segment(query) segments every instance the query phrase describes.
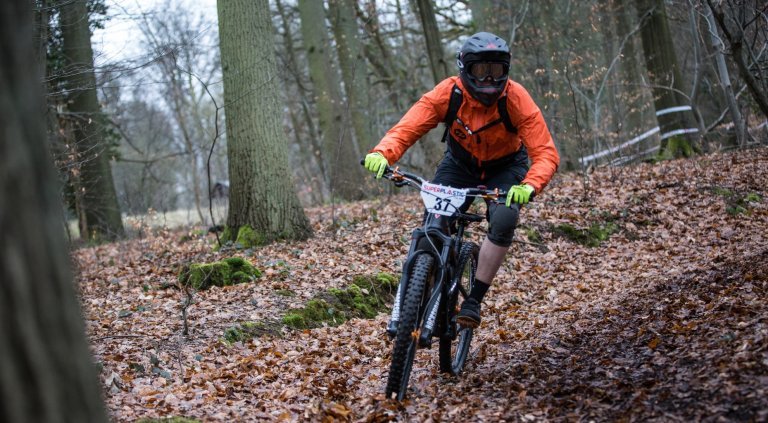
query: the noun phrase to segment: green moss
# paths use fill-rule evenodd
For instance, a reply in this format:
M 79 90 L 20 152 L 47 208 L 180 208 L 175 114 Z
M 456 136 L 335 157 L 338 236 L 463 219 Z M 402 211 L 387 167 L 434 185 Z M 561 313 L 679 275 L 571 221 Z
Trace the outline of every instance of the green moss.
M 305 328 L 307 327 L 307 323 L 302 315 L 298 313 L 294 312 L 290 312 L 283 317 L 282 322 L 287 326 L 299 329 Z
M 535 228 L 526 226 L 522 228 L 527 238 L 530 242 L 539 243 L 540 243 L 544 240 L 540 234 Z
M 734 192 L 728 189 L 723 187 L 716 186 L 711 188 L 711 191 L 715 194 L 723 197 L 728 198 L 732 197 L 734 194 Z
M 203 290 L 213 286 L 227 286 L 242 283 L 249 282 L 261 276 L 261 272 L 247 261 L 238 257 L 232 257 L 218 262 L 208 263 L 197 263 L 185 266 L 180 270 L 178 278 L 179 282 L 183 285 L 189 285 L 198 290 Z
M 391 302 L 397 289 L 398 279 L 393 275 L 385 273 L 380 273 L 376 275 L 361 275 L 353 277 L 353 283 L 344 289 L 331 288 L 310 301 L 302 308 L 290 310 L 283 318 L 283 323 L 293 328 L 302 329 L 317 327 L 325 324 L 336 326 L 352 318 L 373 318 L 379 313 L 388 309 L 387 303 Z
M 296 296 L 296 292 L 289 289 L 279 289 L 275 291 L 275 294 L 286 297 L 292 297 Z
M 226 284 L 230 279 L 230 268 L 226 263 L 220 262 L 212 263 L 196 263 L 190 265 L 186 274 L 180 277 L 180 282 L 184 285 L 189 285 L 198 290 L 206 289 L 213 285 L 222 286 Z
M 580 229 L 568 224 L 563 224 L 555 226 L 553 232 L 557 235 L 562 236 L 572 241 L 585 246 L 592 247 L 596 247 L 606 240 L 614 233 L 618 230 L 618 226 L 612 222 L 598 222 L 592 224 L 588 229 Z
M 273 321 L 263 321 L 261 322 L 244 322 L 239 325 L 230 327 L 225 329 L 222 340 L 225 344 L 230 345 L 237 342 L 243 342 L 258 337 L 269 335 L 273 336 L 280 335 L 281 331 L 280 325 Z
M 762 197 L 758 194 L 753 192 L 742 195 L 741 193 L 722 187 L 716 186 L 710 188 L 710 191 L 715 194 L 723 197 L 726 203 L 726 212 L 733 216 L 744 214 L 751 214 L 752 203 L 758 203 L 762 201 Z
M 247 249 L 253 247 L 265 245 L 268 241 L 262 233 L 255 231 L 251 226 L 245 225 L 240 227 L 237 233 L 237 237 L 234 243 L 240 248 Z
M 685 136 L 673 136 L 667 140 L 666 146 L 664 146 L 659 152 L 660 159 L 668 159 L 686 157 L 691 157 L 694 155 L 695 151 L 692 145 Z
M 230 242 L 234 240 L 231 228 L 228 226 L 226 226 L 223 231 L 221 236 L 220 239 L 222 243 Z

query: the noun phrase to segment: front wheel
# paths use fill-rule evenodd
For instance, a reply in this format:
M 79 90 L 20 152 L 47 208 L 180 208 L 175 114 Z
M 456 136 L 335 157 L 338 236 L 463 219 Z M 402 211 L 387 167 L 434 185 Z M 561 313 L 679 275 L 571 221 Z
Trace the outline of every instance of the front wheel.
M 458 326 L 458 332 L 455 338 L 449 338 L 441 337 L 439 343 L 439 354 L 440 370 L 457 376 L 462 370 L 469 352 L 469 348 L 473 335 L 473 328 Z M 453 309 L 448 310 L 449 316 L 449 323 L 452 327 L 456 327 L 456 316 L 459 297 L 463 301 L 474 285 L 479 251 L 478 245 L 471 242 L 463 243 L 460 253 L 456 277 L 463 290 L 457 290 L 456 297 L 452 298 L 448 303 Z
M 402 400 L 405 396 L 418 342 L 423 312 L 427 300 L 425 292 L 432 272 L 434 258 L 428 254 L 420 254 L 416 260 L 407 283 L 400 314 L 400 319 L 397 330 L 386 390 L 386 397 L 391 398 L 396 396 L 396 400 Z

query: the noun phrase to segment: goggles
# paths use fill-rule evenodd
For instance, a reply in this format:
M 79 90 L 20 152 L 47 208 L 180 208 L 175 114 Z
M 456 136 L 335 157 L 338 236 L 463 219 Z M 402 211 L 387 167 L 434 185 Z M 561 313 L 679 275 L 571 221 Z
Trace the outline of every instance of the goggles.
M 474 78 L 482 81 L 489 77 L 498 82 L 508 77 L 509 65 L 502 62 L 476 62 L 469 65 L 468 73 Z

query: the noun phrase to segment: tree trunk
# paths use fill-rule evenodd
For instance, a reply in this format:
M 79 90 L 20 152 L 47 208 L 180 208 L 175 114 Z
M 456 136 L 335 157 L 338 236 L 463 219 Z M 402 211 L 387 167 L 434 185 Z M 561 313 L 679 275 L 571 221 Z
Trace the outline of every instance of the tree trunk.
M 0 142 L 0 205 L 0 281 L 0 402 L 0 421 L 17 423 L 34 422 L 107 422 L 96 374 L 86 340 L 81 313 L 68 265 L 69 259 L 65 242 L 56 177 L 46 139 L 43 110 L 42 72 L 37 63 L 30 4 L 27 0 L 3 1 L 0 6 L 0 126 L 3 132 Z
M 476 32 L 483 31 L 490 32 L 501 37 L 509 42 L 512 26 L 510 16 L 510 3 L 502 0 L 473 0 L 469 4 L 473 19 Z
M 303 76 L 304 74 L 299 68 L 296 51 L 294 47 L 293 26 L 288 11 L 281 0 L 276 0 L 276 4 L 281 23 L 282 37 L 285 53 L 284 59 L 286 70 L 283 74 L 288 86 L 296 86 L 297 92 L 288 104 L 291 110 L 291 117 L 296 143 L 299 147 L 299 157 L 292 157 L 292 163 L 301 162 L 300 166 L 306 170 L 306 179 L 310 184 L 311 194 L 313 198 L 312 204 L 321 204 L 330 198 L 326 181 L 330 178 L 325 167 L 321 142 L 313 120 L 308 102 L 311 93 Z
M 736 64 L 740 75 L 744 80 L 755 101 L 765 117 L 768 118 L 768 85 L 764 77 L 762 82 L 752 74 L 751 68 L 746 59 L 747 52 L 745 48 L 744 28 L 738 27 L 732 30 L 729 30 L 724 12 L 713 5 L 712 0 L 707 0 L 707 4 L 711 10 L 720 28 L 728 40 L 732 51 L 731 56 Z M 756 64 L 754 67 L 758 75 L 762 76 L 761 67 Z M 754 18 L 754 22 L 764 22 L 765 16 Z
M 288 141 L 282 127 L 283 115 L 278 96 L 280 87 L 274 82 L 279 80 L 275 54 L 271 47 L 262 49 L 253 48 L 274 37 L 268 0 L 219 0 L 217 4 L 219 24 L 221 59 L 223 73 L 230 184 L 230 200 L 227 224 L 231 231 L 240 230 L 246 226 L 253 230 L 252 243 L 261 244 L 278 239 L 304 239 L 311 236 L 311 227 L 300 205 L 288 166 Z
M 416 2 L 426 42 L 427 52 L 433 77 L 436 84 L 446 78 L 450 75 L 449 68 L 444 52 L 443 45 L 433 7 L 432 0 L 417 0 Z
M 61 4 L 61 28 L 63 43 L 63 53 L 67 66 L 65 72 L 66 85 L 70 93 L 68 111 L 75 117 L 74 126 L 74 134 L 76 146 L 81 161 L 79 190 L 82 195 L 82 203 L 85 225 L 80 235 L 84 238 L 103 240 L 113 240 L 125 236 L 111 170 L 104 125 L 105 121 L 97 98 L 89 24 L 86 0 L 73 0 Z
M 620 89 L 623 100 L 619 102 L 620 112 L 620 119 L 619 124 L 621 131 L 631 139 L 644 133 L 657 125 L 651 90 L 645 86 L 643 76 L 645 69 L 643 62 L 639 59 L 641 50 L 637 45 L 637 34 L 632 32 L 637 30 L 638 25 L 628 0 L 618 0 L 615 20 L 618 38 L 623 41 L 623 47 L 620 53 L 623 57 L 619 64 Z M 635 153 L 640 153 L 659 143 L 658 136 L 650 136 L 647 140 L 639 143 L 634 149 Z
M 345 111 L 348 106 L 342 100 L 340 79 L 338 69 L 333 65 L 338 61 L 328 39 L 323 2 L 312 0 L 300 0 L 298 4 L 301 18 L 301 31 L 309 65 L 309 70 L 319 121 L 326 167 L 331 172 L 328 184 L 331 188 L 331 196 L 349 200 L 361 199 L 364 194 L 358 182 L 363 175 L 363 168 L 358 163 L 362 153 L 349 133 L 343 132 Z
M 654 96 L 654 102 L 661 135 L 661 142 L 659 153 L 660 157 L 672 157 L 689 156 L 693 154 L 692 140 L 697 139 L 686 134 L 698 132 L 698 127 L 692 113 L 690 102 L 684 97 L 685 85 L 676 57 L 663 0 L 636 0 L 638 14 L 642 23 L 641 34 L 645 60 Z
M 717 24 L 709 4 L 703 4 L 704 12 L 709 28 L 708 30 L 711 43 L 714 49 L 714 53 L 720 80 L 736 132 L 738 145 L 743 146 L 746 141 L 746 134 L 745 123 L 742 117 L 732 86 L 724 55 L 725 46 L 720 37 L 717 31 Z
M 360 38 L 354 7 L 355 0 L 329 0 L 329 10 L 338 49 L 337 50 L 348 101 L 352 123 L 355 132 L 358 149 L 362 155 L 366 149 L 365 146 L 374 145 L 368 110 L 368 97 L 367 64 Z

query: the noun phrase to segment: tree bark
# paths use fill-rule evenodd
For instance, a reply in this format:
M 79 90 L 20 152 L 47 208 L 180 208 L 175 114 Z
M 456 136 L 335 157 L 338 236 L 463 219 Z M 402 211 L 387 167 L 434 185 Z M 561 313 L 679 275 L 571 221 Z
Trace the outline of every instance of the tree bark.
M 436 19 L 432 0 L 417 0 L 416 4 L 419 14 L 426 42 L 427 53 L 435 85 L 450 75 L 449 67 L 444 52 L 443 45 Z
M 109 150 L 105 136 L 105 120 L 102 115 L 96 92 L 96 81 L 93 69 L 93 54 L 91 45 L 88 15 L 86 0 L 73 0 L 62 3 L 60 10 L 61 28 L 63 43 L 63 54 L 67 65 L 65 69 L 66 86 L 69 91 L 68 111 L 75 117 L 74 126 L 74 137 L 81 164 L 78 190 L 82 197 L 82 212 L 85 218 L 85 227 L 81 227 L 81 237 L 88 239 L 113 240 L 125 236 L 110 166 Z
M 726 23 L 724 12 L 713 5 L 712 0 L 707 0 L 707 4 L 711 10 L 720 28 L 728 40 L 732 51 L 731 56 L 736 64 L 740 75 L 744 80 L 749 90 L 765 117 L 768 118 L 768 84 L 765 82 L 761 83 L 752 73 L 745 57 L 747 53 L 744 48 L 744 37 L 743 28 L 738 28 L 733 31 L 729 29 Z M 761 21 L 764 19 L 758 18 L 757 21 Z M 758 65 L 755 69 L 760 69 Z
M 714 53 L 721 84 L 723 88 L 723 93 L 726 98 L 730 114 L 736 130 L 737 141 L 740 146 L 744 145 L 746 141 L 746 134 L 745 123 L 743 119 L 733 90 L 725 60 L 724 53 L 725 46 L 720 37 L 717 31 L 717 24 L 709 4 L 704 4 L 704 13 L 709 26 L 708 32 L 711 43 L 714 49 Z
M 298 199 L 288 166 L 288 141 L 282 127 L 283 115 L 278 97 L 279 87 L 275 53 L 271 47 L 262 49 L 255 48 L 274 36 L 268 0 L 219 0 L 217 4 L 219 24 L 221 59 L 223 72 L 230 183 L 230 200 L 227 224 L 231 231 L 247 225 L 254 230 L 260 244 L 279 239 L 304 239 L 311 236 L 311 228 Z
M 696 128 L 698 131 L 698 126 L 690 109 L 674 111 L 676 107 L 690 106 L 690 102 L 681 93 L 685 92 L 685 86 L 680 68 L 677 62 L 664 4 L 664 0 L 636 0 L 638 16 L 642 23 L 641 32 L 645 61 L 652 87 L 656 112 L 662 140 L 658 154 L 663 157 L 672 157 L 688 156 L 693 153 L 692 142 L 696 138 L 679 131 Z
M 506 40 L 510 39 L 512 26 L 510 16 L 510 3 L 502 0 L 473 0 L 469 4 L 473 19 L 476 32 L 483 31 L 490 32 L 501 37 Z
M 619 40 L 625 40 L 621 53 L 623 57 L 619 64 L 619 76 L 623 101 L 619 102 L 621 120 L 619 124 L 622 131 L 632 137 L 639 135 L 653 128 L 658 123 L 654 114 L 653 102 L 651 90 L 645 86 L 643 76 L 645 69 L 644 65 L 639 58 L 642 51 L 637 45 L 637 34 L 631 33 L 639 27 L 628 0 L 618 0 L 617 9 L 614 16 Z M 637 150 L 642 151 L 646 141 L 638 145 Z M 658 137 L 656 137 L 653 145 L 658 142 Z
M 0 139 L 0 234 L 0 358 L 0 421 L 20 423 L 31 422 L 103 422 L 107 421 L 101 398 L 96 373 L 86 341 L 82 316 L 69 269 L 56 177 L 46 139 L 43 110 L 42 71 L 38 66 L 32 25 L 33 19 L 29 2 L 20 0 L 0 3 L 0 125 L 3 135 Z
M 322 2 L 314 0 L 300 0 L 298 4 L 301 18 L 301 32 L 309 66 L 309 70 L 319 121 L 319 126 L 323 143 L 323 155 L 325 159 L 326 169 L 330 169 L 330 178 L 327 182 L 331 189 L 332 196 L 347 200 L 363 199 L 364 193 L 358 182 L 363 175 L 363 168 L 358 163 L 362 153 L 351 135 L 344 130 L 345 111 L 348 107 L 342 99 L 339 72 L 333 64 L 337 62 L 335 53 L 330 44 L 325 23 L 325 11 Z
M 292 157 L 292 163 L 301 162 L 300 166 L 306 174 L 304 179 L 310 184 L 311 194 L 313 198 L 312 204 L 321 204 L 329 199 L 328 187 L 325 182 L 330 178 L 325 167 L 321 142 L 314 123 L 308 102 L 311 92 L 300 68 L 294 43 L 293 28 L 290 11 L 293 10 L 286 8 L 281 0 L 276 0 L 277 11 L 280 17 L 283 46 L 285 50 L 284 60 L 286 71 L 282 74 L 288 86 L 296 86 L 297 93 L 288 101 L 296 144 L 299 146 L 299 157 Z
M 352 122 L 356 137 L 356 144 L 361 155 L 366 150 L 364 146 L 373 145 L 372 135 L 368 105 L 368 98 L 367 63 L 364 56 L 364 52 L 360 39 L 354 7 L 355 0 L 329 0 L 329 10 L 336 42 L 338 47 L 337 49 Z

